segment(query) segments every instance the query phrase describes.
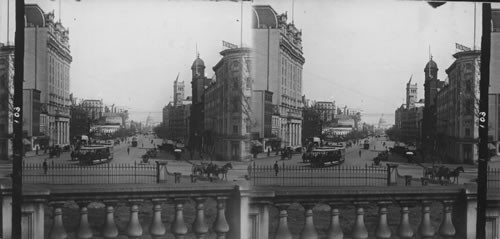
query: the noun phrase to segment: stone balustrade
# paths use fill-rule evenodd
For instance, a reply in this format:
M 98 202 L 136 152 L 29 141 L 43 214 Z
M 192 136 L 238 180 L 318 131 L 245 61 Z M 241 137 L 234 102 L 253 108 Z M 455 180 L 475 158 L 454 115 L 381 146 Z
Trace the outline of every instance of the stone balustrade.
M 360 187 L 254 187 L 249 190 L 247 185 L 238 185 L 222 183 L 206 185 L 187 184 L 181 185 L 96 185 L 24 185 L 23 190 L 23 226 L 24 238 L 209 238 L 247 239 L 290 238 L 312 239 L 323 238 L 475 238 L 477 191 L 475 185 L 428 186 Z M 12 190 L 9 182 L 0 181 L 0 190 L 2 202 L 2 238 L 10 238 Z M 488 226 L 492 238 L 496 238 L 500 224 L 500 190 L 489 191 L 487 208 Z
M 54 239 L 77 238 L 91 238 L 95 237 L 104 238 L 142 238 L 147 235 L 153 238 L 165 238 L 169 235 L 176 239 L 187 238 L 242 238 L 241 230 L 243 214 L 247 204 L 241 205 L 242 186 L 222 183 L 210 185 L 142 185 L 138 187 L 134 185 L 59 185 L 55 186 L 49 185 L 46 189 L 39 186 L 29 185 L 23 188 L 24 199 L 23 206 L 23 221 L 27 222 L 23 229 L 26 234 L 26 238 L 47 238 Z M 7 210 L 12 199 L 8 183 L 2 182 L 2 228 L 3 238 L 10 238 L 10 224 L 6 223 L 11 215 L 11 211 Z M 206 205 L 211 205 L 209 209 Z
M 355 239 L 376 238 L 434 238 L 475 238 L 475 210 L 476 202 L 475 185 L 455 185 L 444 187 L 341 187 L 334 188 L 278 187 L 264 187 L 252 189 L 249 213 L 251 239 L 289 239 L 294 238 L 309 239 L 326 238 L 330 239 L 351 238 Z M 367 210 L 371 211 L 369 216 L 370 222 L 366 221 Z M 293 219 L 293 225 L 289 225 L 289 219 Z M 277 222 L 272 222 L 272 218 L 276 218 Z

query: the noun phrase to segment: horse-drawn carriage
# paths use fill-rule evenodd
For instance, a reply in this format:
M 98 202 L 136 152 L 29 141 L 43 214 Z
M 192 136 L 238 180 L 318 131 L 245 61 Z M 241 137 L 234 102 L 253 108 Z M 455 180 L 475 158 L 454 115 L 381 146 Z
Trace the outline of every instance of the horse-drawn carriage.
M 233 168 L 231 163 L 226 163 L 225 165 L 221 166 L 211 162 L 207 163 L 203 163 L 199 164 L 201 165 L 193 164 L 192 170 L 192 174 L 197 176 L 200 177 L 207 177 L 211 182 L 215 179 L 220 180 L 224 180 L 224 178 L 227 182 L 227 174 L 229 170 Z
M 148 163 L 150 158 L 154 158 L 157 157 L 157 149 L 155 148 L 151 148 L 153 149 L 148 149 L 146 153 L 147 154 L 142 155 L 142 162 L 144 163 Z
M 444 166 L 434 166 L 430 167 L 424 167 L 424 177 L 421 178 L 422 182 L 422 185 L 426 185 L 430 183 L 433 184 L 447 185 L 450 184 L 458 184 L 458 177 L 460 173 L 460 172 L 464 172 L 464 167 L 460 166 L 453 170 Z

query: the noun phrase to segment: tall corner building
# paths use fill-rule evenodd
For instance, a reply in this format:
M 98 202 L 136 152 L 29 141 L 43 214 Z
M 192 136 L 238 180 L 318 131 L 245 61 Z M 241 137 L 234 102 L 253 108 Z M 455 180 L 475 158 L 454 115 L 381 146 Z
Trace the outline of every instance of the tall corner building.
M 272 103 L 274 107 L 272 121 L 273 134 L 281 140 L 281 147 L 290 147 L 294 148 L 301 147 L 302 111 L 302 71 L 305 60 L 302 49 L 302 32 L 296 28 L 294 24 L 287 22 L 287 14 L 278 14 L 270 5 L 258 5 L 253 7 L 253 20 L 252 27 L 254 40 L 255 56 L 255 71 L 254 90 L 266 90 L 273 93 Z
M 204 99 L 204 133 L 205 141 L 204 145 L 207 152 L 212 152 L 217 160 L 227 160 L 246 161 L 250 160 L 250 146 L 249 135 L 252 129 L 252 123 L 253 111 L 251 107 L 252 96 L 252 61 L 250 56 L 251 48 L 230 48 L 220 52 L 222 57 L 219 61 L 213 68 L 216 75 L 216 80 L 211 83 L 205 90 Z
M 61 22 L 55 21 L 53 12 L 45 13 L 37 4 L 26 4 L 25 11 L 26 26 L 25 30 L 24 89 L 40 91 L 40 116 L 39 114 L 40 133 L 39 137 L 48 137 L 48 145 L 57 145 L 64 146 L 69 144 L 69 130 L 70 116 L 69 111 L 71 103 L 69 97 L 70 75 L 70 65 L 72 61 L 69 42 L 69 30 L 64 27 Z

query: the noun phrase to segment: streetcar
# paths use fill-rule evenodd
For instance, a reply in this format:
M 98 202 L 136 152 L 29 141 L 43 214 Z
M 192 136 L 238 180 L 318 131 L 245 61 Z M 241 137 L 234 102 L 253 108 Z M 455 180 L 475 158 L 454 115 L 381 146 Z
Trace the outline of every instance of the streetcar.
M 80 164 L 85 165 L 104 163 L 111 161 L 113 158 L 113 145 L 111 144 L 92 144 L 94 145 L 90 145 L 82 146 L 76 153 L 76 157 L 78 160 Z
M 311 167 L 323 167 L 328 165 L 332 166 L 342 164 L 345 160 L 345 147 L 338 145 L 330 146 L 318 147 L 307 153 L 304 157 L 310 163 Z

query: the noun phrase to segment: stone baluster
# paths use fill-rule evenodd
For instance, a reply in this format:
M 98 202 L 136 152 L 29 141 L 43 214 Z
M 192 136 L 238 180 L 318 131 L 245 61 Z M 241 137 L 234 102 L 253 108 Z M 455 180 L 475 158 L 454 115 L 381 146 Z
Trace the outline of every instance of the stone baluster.
M 102 234 L 103 238 L 108 239 L 112 239 L 117 237 L 118 235 L 118 230 L 115 223 L 114 218 L 114 207 L 117 203 L 114 201 L 105 201 L 105 208 L 106 212 L 104 225 L 102 230 Z
M 139 221 L 138 213 L 139 211 L 138 202 L 142 200 L 131 200 L 129 201 L 130 205 L 130 218 L 126 231 L 128 237 L 132 239 L 137 239 L 141 237 L 143 233 L 143 230 L 141 225 Z
M 430 201 L 425 200 L 423 201 L 422 202 L 422 218 L 421 223 L 418 230 L 418 233 L 422 239 L 430 239 L 434 237 L 435 231 L 431 223 L 430 214 L 430 207 L 432 202 Z
M 63 224 L 62 215 L 62 208 L 65 204 L 61 202 L 57 202 L 52 204 L 53 208 L 54 208 L 53 223 L 49 236 L 50 239 L 66 239 L 68 236 L 66 232 Z
M 80 211 L 80 222 L 78 227 L 75 233 L 76 238 L 81 239 L 89 239 L 93 237 L 93 235 L 92 230 L 88 221 L 88 210 L 87 205 L 88 207 L 89 202 L 85 201 L 78 201 L 77 204 L 79 205 Z
M 352 238 L 355 239 L 367 239 L 368 237 L 368 233 L 364 223 L 364 212 L 363 205 L 367 205 L 369 203 L 365 202 L 354 202 L 354 204 L 356 208 L 356 218 L 355 223 L 353 227 L 352 234 Z
M 161 203 L 166 200 L 160 199 L 154 199 L 152 200 L 153 206 L 153 217 L 149 230 L 151 237 L 154 239 L 160 238 L 164 236 L 166 232 L 166 228 L 162 221 L 161 214 Z
M 184 239 L 186 234 L 188 230 L 186 225 L 185 224 L 183 216 L 183 205 L 186 200 L 187 202 L 187 199 L 174 199 L 176 213 L 175 214 L 174 220 L 171 225 L 171 230 L 174 235 L 176 239 Z
M 414 237 L 414 232 L 410 224 L 409 219 L 409 207 L 411 203 L 409 202 L 400 202 L 401 209 L 400 212 L 401 213 L 400 224 L 398 228 L 398 236 L 402 239 L 410 239 Z
M 217 236 L 215 237 L 218 239 L 225 239 L 226 234 L 229 230 L 229 226 L 226 219 L 225 214 L 225 201 L 228 197 L 218 197 L 217 200 L 217 214 L 215 222 L 213 227 L 215 232 Z
M 314 203 L 304 203 L 303 205 L 305 210 L 304 214 L 305 216 L 304 227 L 300 235 L 300 239 L 317 239 L 318 235 L 315 228 L 313 218 L 313 209 L 315 205 Z
M 388 225 L 387 219 L 387 215 L 388 211 L 387 209 L 390 202 L 388 201 L 382 201 L 377 203 L 379 208 L 379 221 L 375 231 L 375 237 L 378 239 L 387 239 L 391 238 L 392 233 Z
M 455 228 L 453 225 L 451 216 L 452 212 L 452 206 L 453 200 L 444 200 L 443 205 L 443 219 L 441 224 L 439 228 L 439 235 L 443 238 L 452 238 L 455 236 L 456 232 Z
M 340 225 L 339 217 L 340 213 L 338 208 L 344 204 L 340 204 L 332 202 L 333 203 L 329 203 L 331 210 L 331 220 L 329 228 L 326 234 L 327 234 L 327 239 L 342 239 L 344 235 L 342 229 Z
M 280 203 L 276 205 L 280 211 L 279 218 L 280 216 L 279 223 L 274 239 L 292 239 L 292 236 L 290 231 L 289 230 L 287 222 L 287 216 L 288 218 L 287 210 L 290 205 L 289 203 Z
M 196 203 L 196 217 L 194 222 L 193 223 L 192 228 L 198 239 L 205 239 L 209 230 L 209 228 L 206 222 L 204 211 L 204 204 L 205 198 L 197 198 L 195 199 Z

